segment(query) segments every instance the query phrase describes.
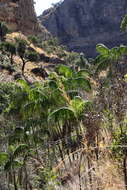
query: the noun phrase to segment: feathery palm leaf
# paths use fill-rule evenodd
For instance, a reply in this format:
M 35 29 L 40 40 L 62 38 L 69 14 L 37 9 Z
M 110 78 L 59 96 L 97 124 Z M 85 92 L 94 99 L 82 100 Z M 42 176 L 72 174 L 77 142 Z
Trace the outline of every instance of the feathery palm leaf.
M 106 70 L 110 64 L 110 61 L 106 59 L 103 59 L 99 62 L 97 63 L 99 63 L 96 70 L 96 73 L 103 71 L 101 70 Z
M 5 164 L 4 169 L 6 171 L 8 171 L 12 169 L 13 167 L 13 169 L 22 167 L 23 163 L 17 160 L 11 160 L 10 162 L 10 160 Z
M 74 77 L 73 76 L 73 72 L 70 67 L 69 67 L 65 65 L 59 65 L 56 69 L 56 70 L 58 73 L 59 74 L 64 76 L 68 78 Z
M 0 166 L 4 164 L 8 159 L 9 158 L 8 154 L 4 152 L 0 152 Z
M 78 97 L 73 97 L 75 98 L 70 101 L 70 106 L 74 112 L 76 116 L 80 115 L 83 111 L 85 106 L 85 102 L 81 97 L 77 96 Z
M 121 23 L 121 27 L 120 25 L 121 30 L 125 32 L 127 27 L 127 14 L 126 14 L 123 19 Z
M 48 121 L 53 120 L 56 122 L 61 121 L 63 121 L 71 119 L 75 117 L 75 115 L 72 109 L 71 109 L 67 107 L 63 107 L 61 108 L 60 108 L 56 110 L 51 113 L 50 114 L 48 118 Z
M 121 57 L 123 55 L 127 55 L 127 46 L 121 45 L 120 44 L 119 50 Z
M 77 78 L 78 77 L 82 77 L 86 78 L 90 77 L 90 72 L 89 71 L 85 69 L 82 69 L 76 73 Z
M 101 72 L 99 71 L 105 70 L 110 66 L 112 66 L 110 65 L 115 63 L 113 62 L 116 62 L 122 55 L 123 54 L 124 54 L 126 49 L 124 48 L 126 47 L 121 48 L 123 47 L 119 48 L 121 47 L 115 47 L 111 49 L 108 49 L 105 45 L 101 44 L 98 44 L 96 47 L 97 51 L 101 54 L 100 55 L 96 57 L 95 62 L 97 65 L 96 73 L 97 72 Z
M 121 54 L 119 50 L 119 47 L 115 47 L 111 49 L 110 52 L 110 56 L 109 54 L 110 60 L 111 61 L 114 62 L 112 61 L 117 61 L 121 56 Z
M 23 154 L 28 153 L 29 149 L 29 146 L 26 144 L 21 144 L 17 146 L 13 154 L 13 158 L 19 157 L 22 153 Z
M 107 57 L 110 51 L 104 44 L 97 44 L 96 47 L 97 52 L 102 55 L 106 55 L 105 56 L 107 55 Z
M 77 89 L 81 89 L 87 91 L 85 92 L 90 92 L 91 90 L 91 86 L 89 80 L 86 79 L 82 77 L 77 77 L 79 78 L 74 78 L 66 80 L 65 83 L 65 88 L 67 91 L 71 89 L 76 90 Z

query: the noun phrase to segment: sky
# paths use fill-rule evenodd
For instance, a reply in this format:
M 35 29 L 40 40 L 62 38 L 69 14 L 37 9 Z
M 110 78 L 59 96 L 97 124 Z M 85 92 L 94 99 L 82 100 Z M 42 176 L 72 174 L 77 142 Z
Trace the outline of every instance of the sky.
M 52 3 L 56 3 L 60 1 L 61 0 L 34 0 L 36 4 L 35 5 L 35 9 L 38 17 L 41 13 L 42 14 L 43 11 L 51 7 Z

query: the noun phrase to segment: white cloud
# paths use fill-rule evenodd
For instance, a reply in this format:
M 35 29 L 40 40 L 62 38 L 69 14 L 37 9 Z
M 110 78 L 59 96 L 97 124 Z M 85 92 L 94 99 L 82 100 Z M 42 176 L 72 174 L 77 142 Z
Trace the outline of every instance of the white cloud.
M 50 8 L 53 3 L 56 3 L 60 1 L 61 0 L 34 0 L 36 4 L 35 3 L 35 8 L 37 15 L 39 15 L 45 10 L 48 8 Z

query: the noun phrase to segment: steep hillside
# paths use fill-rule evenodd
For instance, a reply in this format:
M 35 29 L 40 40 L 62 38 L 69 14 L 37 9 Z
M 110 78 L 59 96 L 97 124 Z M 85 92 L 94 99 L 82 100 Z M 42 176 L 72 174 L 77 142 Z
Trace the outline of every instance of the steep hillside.
M 47 40 L 43 40 L 37 35 L 44 34 L 47 36 L 40 28 L 35 14 L 32 0 L 6 1 L 5 0 L 0 2 L 0 21 L 6 21 L 6 23 L 0 22 L 0 190 L 127 190 L 127 65 L 127 46 L 120 45 L 110 48 L 102 44 L 110 35 L 113 40 L 113 28 L 108 28 L 101 32 L 102 36 L 99 37 L 101 24 L 96 28 L 93 22 L 90 26 L 91 18 L 88 23 L 92 30 L 88 30 L 87 38 L 91 39 L 90 45 L 95 42 L 98 54 L 95 58 L 87 58 L 83 53 L 69 52 L 64 45 L 60 46 L 57 38 L 51 38 Z M 70 15 L 77 15 L 80 20 L 84 19 L 83 14 L 79 15 L 77 10 L 81 10 L 81 0 L 65 0 L 63 4 L 58 4 L 44 13 L 47 17 L 60 10 L 63 5 L 69 5 L 75 1 L 76 10 L 73 6 L 70 10 Z M 89 0 L 86 4 L 91 7 L 93 18 L 103 10 L 102 1 Z M 117 17 L 113 16 L 113 8 L 110 12 L 106 2 L 111 2 L 105 0 L 105 15 L 110 15 L 114 23 L 118 21 Z M 72 35 L 79 37 L 79 28 L 71 30 L 69 23 L 65 26 Z M 121 28 L 127 30 L 127 14 L 122 21 Z M 79 45 L 83 47 L 83 42 L 79 40 Z M 119 2 L 115 0 L 118 8 L 120 6 Z M 69 7 L 67 7 L 65 17 L 68 13 Z M 127 3 L 121 3 L 124 7 Z M 117 28 L 114 37 L 117 36 Z M 96 43 L 100 39 L 101 44 Z M 78 28 L 81 23 L 77 22 Z M 92 38 L 94 31 L 97 31 Z M 112 2 L 111 6 L 116 4 Z M 92 9 L 93 5 L 96 10 Z M 121 13 L 118 9 L 116 12 Z M 68 35 L 67 39 L 71 40 Z M 119 40 L 115 40 L 116 44 Z M 8 29 L 7 24 L 11 30 Z M 53 19 L 51 25 L 53 24 Z
M 95 45 L 100 42 L 105 44 L 111 47 L 118 45 L 121 43 L 127 44 L 127 35 L 121 33 L 119 28 L 120 22 L 122 18 L 127 12 L 127 0 L 113 0 L 115 1 L 109 0 L 89 0 L 91 1 L 85 0 L 65 0 L 57 6 L 46 11 L 39 17 L 42 23 L 53 35 L 58 37 L 62 44 L 66 44 L 71 50 L 75 50 L 79 52 L 83 51 L 86 55 L 91 56 L 95 56 Z
M 34 10 L 34 4 L 33 0 L 1 0 L 0 3 L 0 21 L 2 21 L 6 22 L 11 30 L 16 31 L 20 31 L 24 33 L 25 34 L 36 34 L 41 35 L 41 36 L 43 39 L 48 38 L 50 34 L 48 32 L 44 27 L 40 25 L 37 19 L 36 14 Z
M 37 60 L 30 60 L 26 63 L 24 71 L 25 79 L 32 83 L 33 82 L 37 81 L 41 81 L 47 77 L 49 72 L 53 70 L 54 70 L 55 66 L 66 62 L 58 55 L 63 53 L 64 52 L 59 45 L 55 44 L 53 44 L 49 46 L 50 41 L 53 41 L 53 39 L 48 40 L 42 43 L 44 43 L 44 48 L 43 46 L 41 41 L 40 41 L 36 44 L 32 43 L 29 38 L 21 33 L 17 32 L 12 32 L 14 33 L 7 34 L 6 37 L 5 42 L 0 43 L 0 48 L 2 47 L 2 43 L 4 44 L 9 43 L 13 44 L 15 47 L 17 46 L 16 39 L 19 39 L 24 41 L 27 43 L 26 52 L 32 53 L 36 53 L 38 57 Z M 22 69 L 21 71 L 22 65 L 22 60 L 20 56 L 19 56 L 17 51 L 13 56 L 13 63 L 11 63 L 9 54 L 4 48 L 4 51 L 0 51 L 0 82 L 13 82 L 18 79 L 20 78 L 24 78 L 22 75 Z M 40 40 L 39 38 L 36 39 Z

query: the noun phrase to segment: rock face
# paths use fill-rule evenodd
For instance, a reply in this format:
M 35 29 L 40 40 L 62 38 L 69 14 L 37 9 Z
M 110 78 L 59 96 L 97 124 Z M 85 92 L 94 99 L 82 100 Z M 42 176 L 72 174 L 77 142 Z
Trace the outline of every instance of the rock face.
M 0 0 L 0 21 L 3 21 L 7 23 L 10 29 L 11 29 L 14 31 L 20 31 L 27 35 L 30 34 L 41 34 L 42 38 L 48 38 L 49 34 L 45 28 L 39 24 L 39 23 L 36 16 L 34 8 L 34 4 L 33 0 Z
M 96 54 L 95 47 L 97 43 L 103 43 L 108 46 L 111 47 L 118 45 L 122 43 L 127 44 L 127 33 L 120 33 L 120 23 L 122 18 L 127 12 L 127 0 L 65 0 L 57 6 L 46 11 L 39 17 L 42 23 L 53 35 L 58 37 L 61 43 L 68 46 L 69 49 L 74 51 L 83 52 L 88 56 L 93 56 Z

